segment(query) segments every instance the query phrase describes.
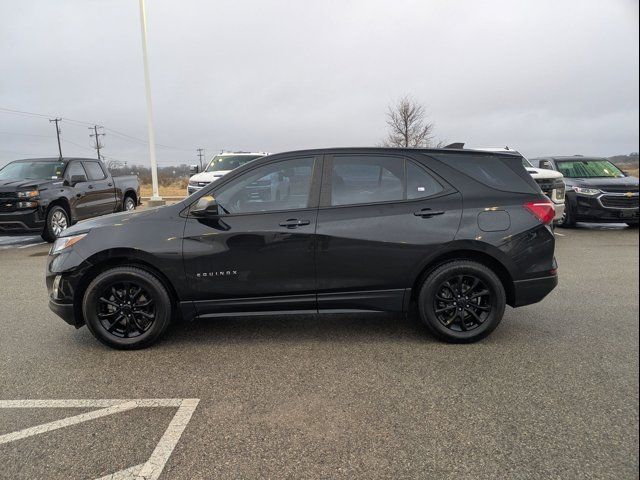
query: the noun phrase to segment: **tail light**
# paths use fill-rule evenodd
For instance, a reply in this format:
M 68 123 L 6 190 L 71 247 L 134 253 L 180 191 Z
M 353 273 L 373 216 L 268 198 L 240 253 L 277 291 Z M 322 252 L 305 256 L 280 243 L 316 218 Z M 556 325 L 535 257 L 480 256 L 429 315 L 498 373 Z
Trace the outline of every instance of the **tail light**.
M 526 202 L 523 206 L 544 224 L 548 226 L 552 222 L 555 216 L 555 210 L 554 205 L 551 201 L 547 201 L 542 200 L 540 201 L 536 201 Z

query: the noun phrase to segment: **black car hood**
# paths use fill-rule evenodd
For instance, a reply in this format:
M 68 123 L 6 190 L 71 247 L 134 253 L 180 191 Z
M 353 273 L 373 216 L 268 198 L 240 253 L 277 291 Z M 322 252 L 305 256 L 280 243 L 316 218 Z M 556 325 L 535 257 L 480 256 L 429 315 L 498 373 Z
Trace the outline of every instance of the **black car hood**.
M 0 192 L 15 192 L 15 191 L 28 189 L 29 187 L 36 188 L 40 188 L 48 185 L 54 182 L 62 182 L 62 180 L 31 179 L 29 180 L 19 179 L 21 180 L 13 179 L 5 179 L 0 181 Z
M 123 226 L 133 222 L 137 224 L 148 220 L 152 220 L 159 215 L 161 215 L 166 211 L 165 209 L 175 207 L 172 204 L 171 206 L 157 207 L 144 210 L 138 210 L 116 213 L 94 218 L 89 220 L 84 220 L 65 230 L 62 236 L 69 236 L 103 227 Z
M 608 192 L 621 192 L 638 191 L 639 187 L 639 182 L 638 178 L 633 177 L 610 178 L 565 178 L 565 183 L 569 186 L 574 186 L 590 188 L 596 188 Z

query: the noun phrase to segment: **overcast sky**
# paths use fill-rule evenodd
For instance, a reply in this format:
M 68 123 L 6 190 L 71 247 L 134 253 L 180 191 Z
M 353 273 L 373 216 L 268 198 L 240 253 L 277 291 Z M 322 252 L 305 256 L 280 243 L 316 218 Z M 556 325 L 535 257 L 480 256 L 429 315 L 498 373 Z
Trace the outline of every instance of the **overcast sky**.
M 195 163 L 197 147 L 206 147 L 208 155 L 221 148 L 275 152 L 309 147 L 378 145 L 386 135 L 385 114 L 387 105 L 408 94 L 425 105 L 439 138 L 475 146 L 511 146 L 527 155 L 580 153 L 610 156 L 638 151 L 639 138 L 638 81 L 638 0 L 552 1 L 317 0 L 312 1 L 240 0 L 147 0 L 151 81 L 159 164 Z M 143 142 L 122 136 L 115 132 L 144 140 L 147 134 L 138 2 L 134 0 L 0 0 L 0 108 L 39 113 L 46 117 L 12 114 L 0 110 L 0 164 L 16 158 L 57 155 L 55 132 L 47 117 L 62 116 L 63 153 L 68 156 L 92 155 L 87 125 L 70 121 L 96 122 L 110 129 L 103 139 L 105 156 L 148 165 L 148 151 Z

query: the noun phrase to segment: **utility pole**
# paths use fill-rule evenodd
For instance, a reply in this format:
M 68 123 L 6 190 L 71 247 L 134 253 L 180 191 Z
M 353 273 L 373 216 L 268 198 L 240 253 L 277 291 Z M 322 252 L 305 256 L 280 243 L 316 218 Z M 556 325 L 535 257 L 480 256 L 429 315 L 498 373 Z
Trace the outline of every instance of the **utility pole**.
M 202 172 L 203 168 L 203 163 L 204 149 L 200 148 L 197 149 L 199 159 L 200 169 Z
M 50 123 L 53 122 L 55 123 L 58 147 L 59 151 L 59 159 L 62 160 L 61 140 L 60 137 L 61 131 L 59 127 L 59 122 L 63 121 L 62 120 L 61 118 L 56 118 L 54 119 L 49 119 Z
M 101 126 L 95 125 L 92 127 L 88 127 L 89 129 L 94 131 L 94 134 L 90 134 L 89 136 L 95 138 L 95 147 L 97 151 L 97 156 L 98 160 L 101 160 L 100 149 L 104 147 L 102 146 L 104 145 L 100 144 L 99 137 L 105 135 L 105 133 L 98 133 L 98 128 L 102 129 L 103 127 Z
M 147 36 L 146 19 L 145 4 L 144 0 L 139 0 L 141 28 L 143 59 L 145 79 L 145 83 L 147 110 L 148 135 L 152 182 L 152 195 L 149 203 L 153 206 L 158 205 L 162 205 L 165 203 L 159 195 L 158 186 L 158 177 L 156 156 L 155 147 L 155 137 L 152 120 L 152 103 L 150 81 L 150 76 L 148 64 L 147 43 Z

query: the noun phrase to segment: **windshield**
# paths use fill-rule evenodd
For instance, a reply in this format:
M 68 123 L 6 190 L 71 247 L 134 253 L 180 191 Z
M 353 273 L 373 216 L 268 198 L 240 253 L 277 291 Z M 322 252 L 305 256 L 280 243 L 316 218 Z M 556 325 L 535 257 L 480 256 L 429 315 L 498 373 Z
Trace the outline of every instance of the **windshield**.
M 10 179 L 21 180 L 27 180 L 36 179 L 40 180 L 49 179 L 58 179 L 62 177 L 65 166 L 65 162 L 37 161 L 21 161 L 10 163 L 0 170 L 0 180 Z
M 569 178 L 587 178 L 610 177 L 617 178 L 625 176 L 617 167 L 607 160 L 572 160 L 570 161 L 557 161 L 557 168 L 560 173 Z
M 522 162 L 524 167 L 527 168 L 533 168 L 533 166 L 526 158 L 522 157 Z
M 232 170 L 253 160 L 261 157 L 263 155 L 216 155 L 211 161 L 205 172 L 223 171 Z

